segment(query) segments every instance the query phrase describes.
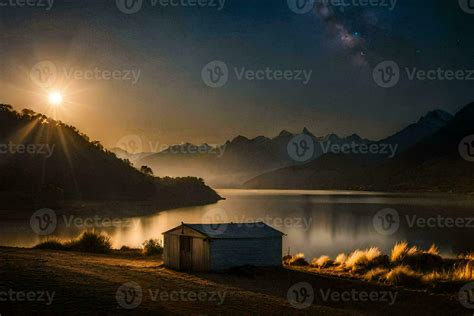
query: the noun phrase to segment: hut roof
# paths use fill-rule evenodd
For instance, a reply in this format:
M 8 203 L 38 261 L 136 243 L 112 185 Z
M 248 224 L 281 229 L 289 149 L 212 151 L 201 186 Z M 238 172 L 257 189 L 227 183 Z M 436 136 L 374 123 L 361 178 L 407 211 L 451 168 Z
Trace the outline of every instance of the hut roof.
M 230 223 L 208 224 L 191 224 L 183 223 L 183 225 L 201 233 L 211 238 L 219 239 L 224 238 L 263 238 L 280 237 L 285 234 L 262 222 L 257 222 L 255 223 Z M 164 233 L 166 233 L 182 226 L 179 226 L 175 228 Z

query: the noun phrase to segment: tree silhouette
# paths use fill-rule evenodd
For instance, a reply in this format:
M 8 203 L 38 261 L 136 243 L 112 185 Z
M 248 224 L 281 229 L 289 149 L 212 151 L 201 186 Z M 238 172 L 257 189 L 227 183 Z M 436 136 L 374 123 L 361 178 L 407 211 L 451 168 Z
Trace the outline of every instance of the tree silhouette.
M 143 165 L 142 167 L 141 165 L 140 171 L 145 174 L 151 176 L 153 176 L 154 175 L 153 170 L 149 167 L 145 165 Z

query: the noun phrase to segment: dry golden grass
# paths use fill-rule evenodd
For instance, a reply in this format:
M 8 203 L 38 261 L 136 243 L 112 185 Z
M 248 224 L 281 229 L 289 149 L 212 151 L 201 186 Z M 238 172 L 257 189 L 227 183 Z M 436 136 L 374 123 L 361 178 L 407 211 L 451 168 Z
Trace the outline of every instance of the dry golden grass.
M 329 256 L 322 256 L 318 258 L 313 258 L 312 263 L 311 261 L 311 266 L 321 268 L 323 268 L 331 266 L 333 263 Z
M 394 268 L 387 273 L 384 278 L 386 282 L 390 284 L 397 285 L 414 285 L 420 283 L 423 275 L 419 273 L 412 270 L 410 267 L 402 265 L 403 266 L 398 266 Z
M 307 261 L 306 262 L 304 253 L 297 253 L 288 260 L 287 259 L 287 264 L 290 265 L 301 266 L 305 266 L 309 265 Z
M 381 249 L 375 248 L 377 247 L 373 247 L 365 250 L 359 250 L 359 249 L 350 254 L 346 261 L 345 262 L 345 266 L 347 269 L 354 270 L 360 269 L 360 268 L 368 266 L 370 262 L 371 262 L 382 254 L 380 250 Z
M 347 259 L 347 257 L 344 253 L 340 253 L 336 258 L 334 262 L 335 264 L 339 266 L 343 266 L 345 263 Z
M 325 269 L 330 273 L 338 271 L 370 281 L 376 281 L 396 285 L 418 286 L 441 281 L 467 281 L 474 280 L 474 252 L 459 256 L 459 260 L 447 259 L 443 259 L 439 254 L 439 250 L 437 246 L 433 244 L 429 249 L 425 250 L 420 249 L 415 246 L 411 246 L 406 242 L 402 241 L 395 244 L 391 251 L 390 256 L 385 255 L 376 247 L 372 247 L 365 250 L 357 249 L 348 255 L 341 253 L 336 257 L 334 261 L 328 256 L 323 256 L 312 259 L 311 266 L 320 269 Z M 291 265 L 305 265 L 304 254 L 300 253 L 292 257 L 290 256 Z
M 464 259 L 472 261 L 474 261 L 474 252 L 470 252 L 465 254 L 459 255 L 459 257 L 460 259 Z
M 369 281 L 377 281 L 382 279 L 389 271 L 388 269 L 382 268 L 374 268 L 366 273 L 363 277 L 363 279 L 365 279 Z
M 417 253 L 419 249 L 415 246 L 411 247 L 410 248 L 407 242 L 399 242 L 397 243 L 396 243 L 391 252 L 391 254 L 390 258 L 392 262 L 400 262 L 407 256 L 413 255 Z
M 435 244 L 431 244 L 433 245 L 426 251 L 424 252 L 432 255 L 439 255 L 439 249 Z

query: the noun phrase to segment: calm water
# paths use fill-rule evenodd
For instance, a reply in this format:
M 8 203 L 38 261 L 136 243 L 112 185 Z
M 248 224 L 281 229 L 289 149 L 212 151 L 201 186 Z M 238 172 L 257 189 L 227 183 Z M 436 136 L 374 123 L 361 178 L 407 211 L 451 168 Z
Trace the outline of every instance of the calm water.
M 216 204 L 199 207 L 182 208 L 161 212 L 148 216 L 115 219 L 111 218 L 91 218 L 88 226 L 107 233 L 111 236 L 114 248 L 124 245 L 134 247 L 139 246 L 144 240 L 152 238 L 161 238 L 163 232 L 178 225 L 182 222 L 193 223 L 252 222 L 261 220 L 285 233 L 283 253 L 304 252 L 308 258 L 325 254 L 333 256 L 341 252 L 348 252 L 358 248 L 377 246 L 387 252 L 396 241 L 406 240 L 421 247 L 428 247 L 435 242 L 444 254 L 450 255 L 469 250 L 474 250 L 474 204 L 473 197 L 441 195 L 408 195 L 377 193 L 367 193 L 340 191 L 290 191 L 256 190 L 218 190 L 227 199 Z M 0 221 L 0 245 L 28 247 L 46 238 L 33 233 L 29 220 Z M 84 218 L 72 218 L 79 223 L 73 224 L 70 217 L 58 215 L 57 227 L 53 235 L 63 239 L 75 237 L 88 228 L 80 224 Z M 397 210 L 383 213 L 377 213 L 386 208 Z M 393 215 L 398 215 L 398 221 Z

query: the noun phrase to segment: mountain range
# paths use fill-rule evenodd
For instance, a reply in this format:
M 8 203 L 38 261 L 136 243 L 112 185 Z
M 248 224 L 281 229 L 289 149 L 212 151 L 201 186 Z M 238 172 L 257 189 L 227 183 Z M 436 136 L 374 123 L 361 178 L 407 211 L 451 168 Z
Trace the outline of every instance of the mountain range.
M 470 146 L 461 142 L 468 136 L 474 135 L 474 103 L 471 103 L 458 112 L 453 118 L 440 111 L 431 112 L 415 124 L 388 138 L 383 142 L 398 142 L 403 149 L 394 158 L 375 161 L 366 160 L 360 155 L 326 154 L 306 164 L 284 168 L 258 176 L 246 182 L 245 186 L 249 188 L 336 189 L 393 191 L 415 191 L 474 192 L 474 163 L 467 160 L 460 154 L 460 145 Z M 418 140 L 414 144 L 407 146 L 405 140 L 409 139 Z M 420 131 L 429 131 L 420 126 L 432 128 L 433 133 L 420 133 Z M 470 144 L 474 153 L 474 143 Z
M 170 148 L 158 153 L 143 153 L 136 155 L 131 155 L 119 148 L 112 149 L 119 157 L 129 159 L 137 166 L 146 165 L 151 167 L 157 176 L 179 176 L 190 175 L 204 178 L 206 182 L 215 187 L 230 187 L 283 188 L 297 176 L 287 173 L 282 174 L 283 170 L 299 170 L 308 164 L 314 164 L 315 168 L 322 171 L 321 177 L 333 177 L 336 173 L 343 179 L 352 167 L 358 169 L 362 166 L 375 164 L 399 154 L 425 138 L 431 135 L 452 120 L 453 115 L 441 110 L 434 110 L 395 134 L 378 141 L 363 138 L 356 134 L 345 137 L 341 137 L 334 133 L 323 136 L 316 136 L 305 127 L 301 133 L 292 133 L 283 129 L 275 138 L 260 136 L 250 139 L 244 136 L 238 136 L 217 147 L 212 147 L 206 144 L 198 146 L 189 143 L 170 146 Z M 291 141 L 302 134 L 314 144 L 312 155 L 303 161 L 298 161 L 291 157 L 288 147 Z M 340 148 L 344 145 L 354 147 L 377 145 L 385 145 L 388 149 L 383 152 L 347 155 L 340 156 L 332 152 L 331 148 Z M 209 148 L 198 153 L 197 148 Z M 347 164 L 349 158 L 353 163 Z

